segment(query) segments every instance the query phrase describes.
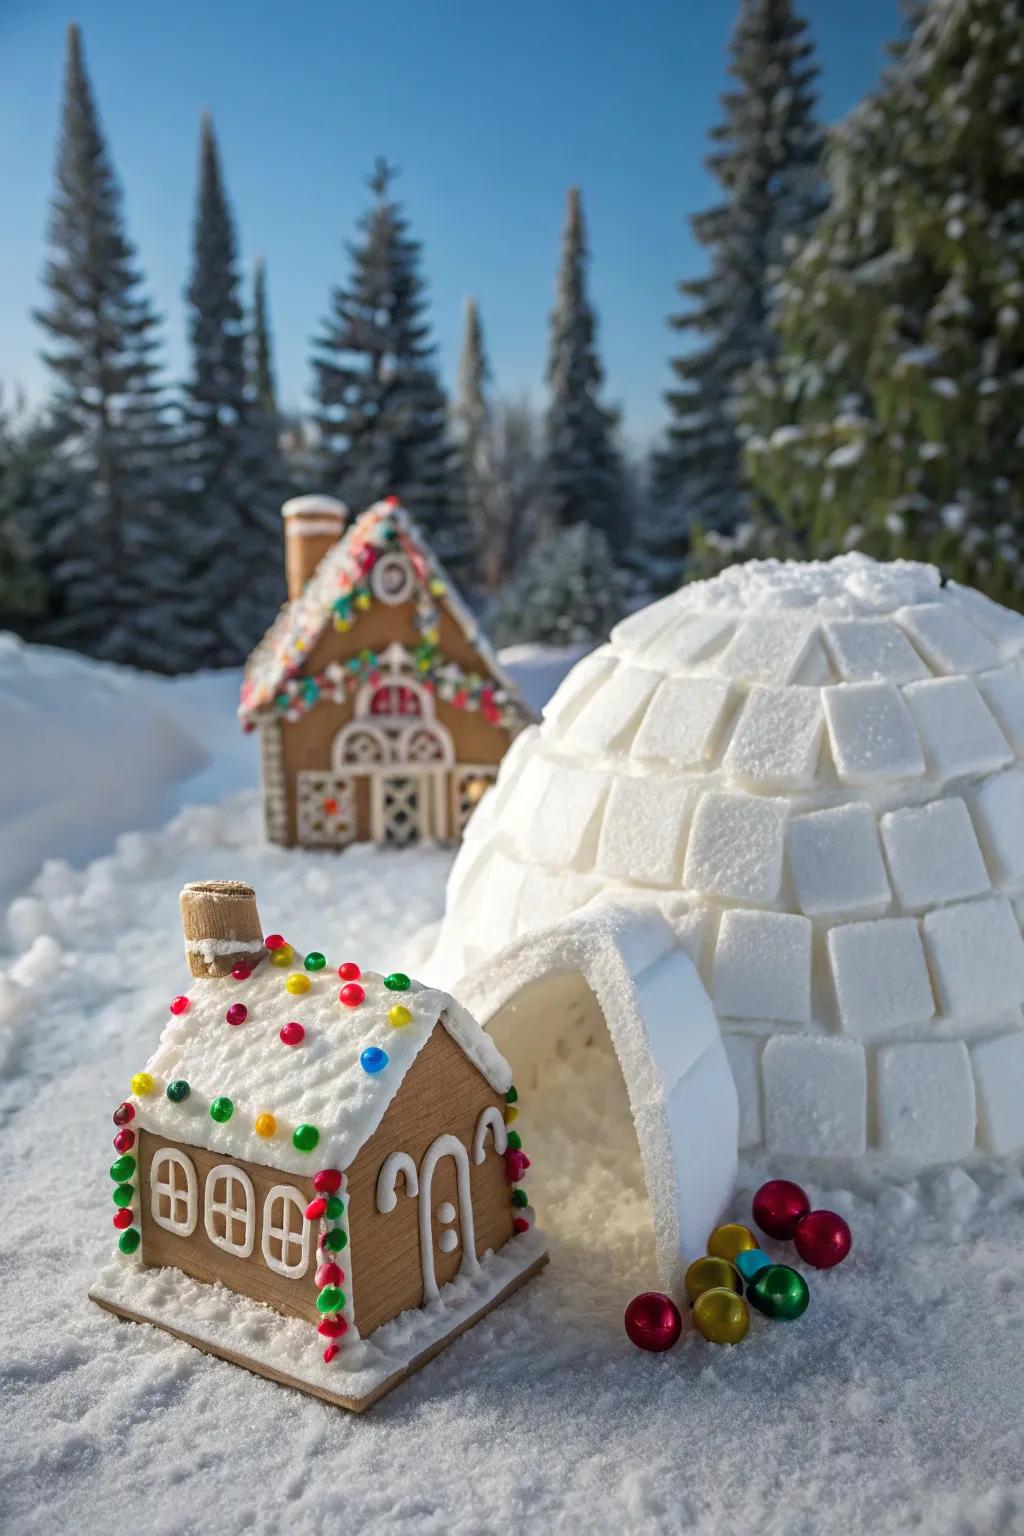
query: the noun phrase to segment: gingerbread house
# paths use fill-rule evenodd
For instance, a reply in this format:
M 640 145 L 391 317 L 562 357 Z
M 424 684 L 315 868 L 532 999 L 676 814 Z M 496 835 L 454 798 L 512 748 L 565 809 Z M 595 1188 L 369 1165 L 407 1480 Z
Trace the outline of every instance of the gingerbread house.
M 319 495 L 287 502 L 284 511 L 289 602 L 247 663 L 239 716 L 261 736 L 267 836 L 278 844 L 332 847 L 368 840 L 400 846 L 421 839 L 458 840 L 475 805 L 493 781 L 508 744 L 530 717 L 520 697 L 406 511 L 392 498 L 365 511 L 344 533 L 344 505 Z
M 347 959 L 333 966 L 320 951 L 298 955 L 280 934 L 263 938 L 252 888 L 229 881 L 186 886 L 181 903 L 193 986 L 170 1003 L 170 1017 L 157 1048 L 115 1112 L 113 1194 L 119 1253 L 89 1293 L 100 1305 L 126 1318 L 154 1323 L 206 1351 L 359 1412 L 502 1300 L 547 1261 L 522 1181 L 529 1164 L 516 1129 L 517 1096 L 508 1064 L 472 1018 L 448 994 L 420 985 L 403 974 L 373 975 Z

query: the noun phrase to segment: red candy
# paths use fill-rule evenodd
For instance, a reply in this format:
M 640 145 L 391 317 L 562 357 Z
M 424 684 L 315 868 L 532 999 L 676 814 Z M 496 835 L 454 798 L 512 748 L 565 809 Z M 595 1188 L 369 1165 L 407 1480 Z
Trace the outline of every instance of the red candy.
M 527 1219 L 521 1216 L 516 1216 L 513 1221 L 513 1225 L 514 1233 L 519 1234 L 528 1231 L 530 1225 Z
M 345 981 L 355 981 L 359 979 L 361 975 L 361 971 L 359 966 L 352 962 L 346 962 L 338 967 L 338 974 L 341 979 Z
M 317 1326 L 317 1330 L 320 1335 L 329 1338 L 336 1338 L 342 1336 L 347 1330 L 348 1324 L 342 1317 L 330 1316 L 322 1319 Z
M 116 1211 L 113 1217 L 113 1224 L 116 1229 L 122 1230 L 127 1228 L 133 1224 L 134 1218 L 133 1212 L 127 1208 L 121 1208 Z
M 245 962 L 238 962 L 232 969 L 231 975 L 234 979 L 239 981 L 249 979 L 252 974 L 252 966 Z
M 322 1169 L 315 1173 L 312 1181 L 315 1190 L 319 1193 L 330 1195 L 337 1193 L 341 1186 L 342 1176 L 340 1171 L 333 1169 Z
M 351 981 L 341 988 L 338 999 L 347 1007 L 356 1007 L 363 1003 L 365 996 L 364 988 L 357 983 Z
M 235 1003 L 228 1008 L 225 1015 L 226 1020 L 229 1025 L 237 1026 L 245 1022 L 248 1015 L 248 1011 L 245 1005 L 240 1003 Z
M 130 1129 L 126 1128 L 119 1131 L 113 1139 L 113 1144 L 115 1149 L 120 1155 L 129 1152 L 135 1144 L 135 1132 Z
M 304 1027 L 298 1022 L 292 1021 L 285 1024 L 280 1031 L 279 1037 L 286 1046 L 296 1046 L 303 1041 L 305 1033 Z
M 325 1350 L 323 1356 L 325 1363 L 330 1363 L 339 1352 L 339 1345 L 335 1343 L 331 1343 Z
M 794 1244 L 799 1255 L 807 1263 L 819 1269 L 831 1268 L 842 1262 L 849 1253 L 852 1245 L 852 1238 L 849 1226 L 841 1216 L 829 1210 L 822 1209 L 808 1213 L 797 1224 L 793 1237 Z
M 318 1288 L 328 1285 L 339 1286 L 344 1282 L 344 1271 L 335 1262 L 327 1262 L 322 1264 L 317 1268 L 315 1276 L 315 1283 Z
M 630 1340 L 639 1348 L 653 1352 L 660 1352 L 671 1348 L 678 1340 L 682 1327 L 681 1314 L 671 1298 L 661 1293 L 653 1292 L 637 1295 L 627 1306 L 624 1317 L 625 1329 Z
M 286 941 L 283 936 L 279 934 L 273 934 L 265 937 L 264 941 L 265 949 L 272 951 L 285 947 Z
M 113 1122 L 116 1126 L 121 1127 L 128 1125 L 135 1117 L 136 1111 L 134 1105 L 126 1101 L 120 1104 L 115 1110 L 112 1117 Z
M 169 1007 L 172 1014 L 179 1015 L 185 1012 L 189 1006 L 189 1000 L 186 996 L 180 995 L 172 999 Z
M 782 1240 L 788 1240 L 792 1238 L 799 1222 L 810 1210 L 810 1202 L 805 1192 L 798 1184 L 785 1180 L 771 1180 L 763 1185 L 755 1194 L 752 1207 L 753 1219 L 760 1228 L 770 1236 Z
M 326 1210 L 327 1202 L 325 1198 L 321 1196 L 316 1198 L 310 1202 L 305 1209 L 305 1215 L 306 1219 L 311 1221 L 318 1220 L 323 1216 Z

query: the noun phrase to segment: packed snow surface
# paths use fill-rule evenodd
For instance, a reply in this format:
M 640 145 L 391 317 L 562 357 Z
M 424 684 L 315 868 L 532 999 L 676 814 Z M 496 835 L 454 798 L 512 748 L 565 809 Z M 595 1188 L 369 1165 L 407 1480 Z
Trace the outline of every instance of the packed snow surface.
M 362 847 L 337 856 L 263 846 L 255 792 L 184 810 L 160 832 L 125 832 L 105 855 L 82 869 L 50 861 L 11 910 L 0 968 L 0 1207 L 4 1212 L 4 1302 L 0 1356 L 0 1525 L 15 1536 L 61 1533 L 316 1533 L 346 1529 L 368 1536 L 534 1532 L 893 1536 L 1017 1536 L 1024 1528 L 1024 1174 L 1019 1160 L 941 1171 L 902 1182 L 866 1172 L 838 1188 L 807 1177 L 812 1202 L 839 1210 L 853 1226 L 854 1252 L 838 1270 L 807 1273 L 813 1298 L 807 1315 L 790 1325 L 754 1318 L 748 1338 L 734 1350 L 705 1344 L 688 1326 L 675 1350 L 659 1357 L 635 1351 L 621 1328 L 625 1302 L 654 1282 L 649 1212 L 620 1072 L 607 1051 L 580 1052 L 533 1086 L 519 1075 L 531 1197 L 550 1239 L 551 1263 L 544 1273 L 361 1419 L 207 1357 L 156 1329 L 120 1323 L 85 1299 L 88 1287 L 112 1258 L 110 1113 L 157 1042 L 155 1022 L 186 984 L 177 896 L 186 880 L 227 875 L 254 883 L 265 927 L 381 971 L 401 967 L 417 929 L 439 917 L 450 855 L 432 849 L 388 854 Z M 744 1164 L 732 1214 L 748 1221 L 752 1188 L 799 1162 Z M 1000 1057 L 1018 1038 L 1005 1037 L 985 1060 L 996 1114 L 1015 1110 L 997 1094 L 1014 1070 Z M 791 1261 L 793 1249 L 764 1239 L 766 1251 Z M 55 851 L 43 838 L 37 862 Z

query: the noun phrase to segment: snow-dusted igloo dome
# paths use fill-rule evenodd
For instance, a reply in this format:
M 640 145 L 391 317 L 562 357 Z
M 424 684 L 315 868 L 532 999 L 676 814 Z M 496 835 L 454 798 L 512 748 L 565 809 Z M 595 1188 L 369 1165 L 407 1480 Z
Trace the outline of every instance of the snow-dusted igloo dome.
M 750 563 L 688 587 L 630 617 L 570 673 L 536 726 L 518 739 L 475 818 L 452 873 L 436 964 L 448 974 L 494 972 L 497 952 L 541 932 L 588 903 L 656 906 L 694 961 L 717 1018 L 740 1100 L 740 1146 L 784 1154 L 858 1160 L 863 1154 L 921 1165 L 1024 1147 L 1024 939 L 1024 770 L 1024 618 L 916 563 L 881 564 L 851 554 L 826 564 Z M 484 984 L 470 980 L 469 991 L 480 1008 Z

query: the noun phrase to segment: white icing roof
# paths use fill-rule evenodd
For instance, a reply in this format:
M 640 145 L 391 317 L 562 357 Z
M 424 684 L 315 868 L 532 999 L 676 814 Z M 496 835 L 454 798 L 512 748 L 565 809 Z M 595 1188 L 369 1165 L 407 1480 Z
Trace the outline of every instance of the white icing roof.
M 311 1174 L 321 1167 L 347 1168 L 377 1127 L 414 1061 L 439 1020 L 498 1094 L 506 1092 L 513 1080 L 509 1066 L 471 1016 L 446 993 L 412 981 L 408 991 L 389 990 L 380 975 L 365 972 L 360 981 L 366 1000 L 356 1008 L 343 1005 L 338 998 L 343 983 L 334 967 L 307 973 L 298 951 L 291 966 L 278 968 L 265 958 L 246 981 L 229 977 L 196 980 L 188 993 L 189 1007 L 183 1014 L 169 1016 L 157 1048 L 144 1069 L 156 1079 L 153 1093 L 134 1097 L 138 1124 L 153 1132 L 283 1170 Z M 295 1149 L 291 1134 L 299 1124 L 315 1125 L 321 1138 L 310 1154 Z M 359 1062 L 366 1047 L 382 1048 L 390 1058 L 384 1069 L 371 1075 Z M 229 1097 L 235 1109 L 223 1125 L 210 1118 L 210 1103 L 217 1097 Z M 302 1043 L 290 1047 L 279 1039 L 282 1026 L 294 1020 L 306 1030 Z M 253 1129 L 258 1114 L 273 1113 L 278 1124 L 273 1138 L 263 1138 Z M 188 1082 L 191 1094 L 180 1104 L 167 1099 L 166 1086 L 175 1079 Z M 411 1023 L 395 1028 L 387 1014 L 397 1003 L 413 1014 Z M 226 1010 L 237 1002 L 247 1007 L 247 1018 L 239 1026 L 226 1023 Z M 307 976 L 310 989 L 295 996 L 285 988 L 288 976 Z
M 375 504 L 355 519 L 335 545 L 329 549 L 299 596 L 284 605 L 269 631 L 247 660 L 238 714 L 246 721 L 267 708 L 285 680 L 303 668 L 310 652 L 331 619 L 334 602 L 365 583 L 361 558 L 368 547 L 384 547 L 384 532 L 396 539 L 395 546 L 409 555 L 418 584 L 425 589 L 437 588 L 437 600 L 456 622 L 495 680 L 516 701 L 519 693 L 468 609 L 462 603 L 451 581 L 407 511 L 393 497 Z M 358 648 L 359 610 L 352 611 L 353 627 L 350 634 Z

